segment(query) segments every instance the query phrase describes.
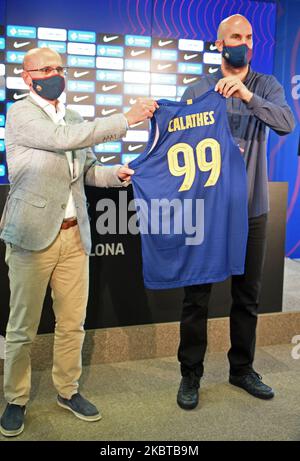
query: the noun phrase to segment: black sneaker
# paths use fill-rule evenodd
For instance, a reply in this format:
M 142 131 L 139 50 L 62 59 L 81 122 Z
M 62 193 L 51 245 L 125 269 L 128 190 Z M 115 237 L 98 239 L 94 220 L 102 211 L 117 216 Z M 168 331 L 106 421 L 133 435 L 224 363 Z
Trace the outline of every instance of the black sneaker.
M 4 436 L 9 437 L 13 437 L 18 435 L 22 433 L 24 429 L 24 419 L 26 412 L 26 407 L 14 404 L 7 404 L 6 408 L 1 418 L 0 423 L 0 431 Z
M 190 410 L 195 408 L 198 404 L 199 396 L 200 378 L 193 373 L 191 373 L 187 376 L 182 377 L 180 385 L 177 396 L 177 402 L 179 406 L 183 409 Z
M 262 377 L 254 371 L 248 374 L 240 376 L 230 375 L 229 380 L 230 383 L 241 388 L 242 388 L 252 395 L 258 398 L 263 399 L 270 399 L 274 397 L 274 393 L 273 389 L 262 382 Z
M 96 421 L 100 420 L 102 416 L 96 407 L 78 393 L 75 393 L 69 400 L 61 397 L 59 394 L 57 397 L 57 401 L 58 405 L 65 409 L 69 410 L 77 417 L 82 420 L 87 421 Z

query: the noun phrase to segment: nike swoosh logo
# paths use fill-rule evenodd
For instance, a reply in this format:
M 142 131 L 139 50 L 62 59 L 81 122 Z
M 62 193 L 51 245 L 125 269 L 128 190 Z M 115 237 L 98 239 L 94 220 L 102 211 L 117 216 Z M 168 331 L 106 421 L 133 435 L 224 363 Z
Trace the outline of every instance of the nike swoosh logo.
M 210 74 L 217 72 L 219 68 L 215 68 L 209 67 L 209 70 L 208 70 Z
M 73 99 L 74 102 L 80 102 L 88 98 L 90 96 L 74 96 Z
M 198 56 L 198 54 L 194 54 L 190 55 L 185 54 L 184 56 L 184 60 L 190 60 Z
M 27 96 L 28 96 L 29 93 L 21 94 L 14 93 L 13 98 L 16 100 L 22 99 L 23 98 Z
M 109 37 L 105 35 L 103 38 L 103 41 L 107 43 L 108 42 L 110 42 L 115 40 L 120 37 L 118 36 L 111 36 Z
M 103 163 L 107 162 L 115 158 L 117 156 L 111 156 L 107 157 L 101 156 L 100 161 Z
M 173 40 L 164 41 L 160 40 L 159 39 L 158 46 L 162 47 L 167 45 L 173 43 Z
M 138 51 L 134 50 L 131 50 L 131 53 L 130 53 L 132 57 L 135 57 L 145 53 L 146 51 L 147 50 L 142 50 Z
M 217 48 L 217 46 L 211 44 L 210 46 L 210 50 L 213 51 L 215 51 Z
M 30 44 L 32 42 L 24 42 L 22 43 L 14 42 L 14 48 L 17 48 L 15 49 L 21 48 L 25 46 Z
M 164 65 L 159 64 L 158 66 L 158 70 L 163 70 L 168 68 L 172 66 L 172 64 L 168 64 Z
M 103 85 L 102 88 L 103 91 L 106 92 L 111 90 L 117 87 L 117 85 L 112 85 L 106 86 L 108 85 Z
M 188 84 L 198 79 L 196 78 L 198 77 L 189 78 L 185 78 L 184 76 L 183 82 L 184 84 Z
M 137 99 L 130 98 L 129 103 L 130 105 L 134 105 L 137 101 Z
M 108 110 L 102 109 L 101 114 L 105 116 L 106 115 L 108 115 L 118 110 L 116 109 L 112 109 Z
M 85 75 L 89 74 L 89 71 L 80 72 L 76 71 L 74 73 L 74 77 L 77 78 L 79 78 Z
M 14 68 L 14 72 L 13 70 L 14 74 L 18 75 L 22 73 L 23 71 L 23 69 L 20 69 Z
M 128 146 L 128 150 L 131 152 L 136 150 L 144 146 L 142 145 L 144 144 L 142 144 L 134 146 L 130 145 Z

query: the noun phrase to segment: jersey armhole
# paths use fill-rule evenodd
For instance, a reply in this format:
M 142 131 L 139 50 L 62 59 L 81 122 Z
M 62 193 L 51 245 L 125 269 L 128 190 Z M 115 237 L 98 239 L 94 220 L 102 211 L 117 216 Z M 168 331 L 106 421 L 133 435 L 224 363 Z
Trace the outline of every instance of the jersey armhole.
M 159 132 L 159 128 L 155 118 L 155 116 L 154 115 L 151 119 L 150 123 L 151 123 L 150 135 L 144 152 L 143 152 L 134 160 L 129 164 L 129 168 L 136 168 L 142 162 L 147 159 L 147 158 L 152 151 L 155 147 L 157 145 L 160 133 Z
M 223 100 L 222 99 L 222 103 L 223 105 L 224 103 L 226 116 L 225 121 L 225 127 L 227 131 L 228 136 L 233 145 L 239 150 L 239 153 L 241 153 L 239 147 L 239 146 L 236 142 L 232 134 L 229 122 L 227 110 L 227 106 L 225 97 L 221 96 Z

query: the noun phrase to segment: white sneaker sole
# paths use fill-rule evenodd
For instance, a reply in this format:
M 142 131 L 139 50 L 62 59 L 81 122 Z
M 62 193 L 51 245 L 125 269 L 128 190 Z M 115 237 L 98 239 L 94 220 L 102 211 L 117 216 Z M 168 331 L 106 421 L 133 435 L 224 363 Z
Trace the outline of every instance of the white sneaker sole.
M 0 427 L 0 431 L 3 436 L 8 437 L 14 437 L 19 435 L 23 432 L 24 428 L 24 423 L 18 430 L 14 431 L 6 431 L 1 425 Z
M 58 400 L 57 399 L 57 404 L 61 407 L 72 412 L 76 417 L 84 421 L 93 422 L 101 420 L 102 417 L 100 413 L 96 415 L 92 416 L 85 416 L 73 410 L 68 406 L 62 403 Z

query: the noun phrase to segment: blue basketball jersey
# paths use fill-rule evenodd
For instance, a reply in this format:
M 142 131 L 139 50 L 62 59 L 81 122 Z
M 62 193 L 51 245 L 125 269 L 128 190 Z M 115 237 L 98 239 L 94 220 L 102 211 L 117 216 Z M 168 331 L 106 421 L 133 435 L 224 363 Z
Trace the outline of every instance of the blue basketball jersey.
M 130 163 L 129 167 L 135 170 L 132 180 L 135 202 L 139 223 L 142 245 L 143 271 L 145 287 L 153 289 L 165 289 L 221 281 L 234 274 L 243 274 L 248 230 L 247 201 L 247 184 L 245 164 L 238 146 L 234 142 L 231 134 L 226 111 L 226 99 L 212 89 L 198 98 L 184 102 L 175 102 L 162 99 L 158 101 L 159 107 L 151 121 L 151 129 L 148 144 L 144 153 Z

